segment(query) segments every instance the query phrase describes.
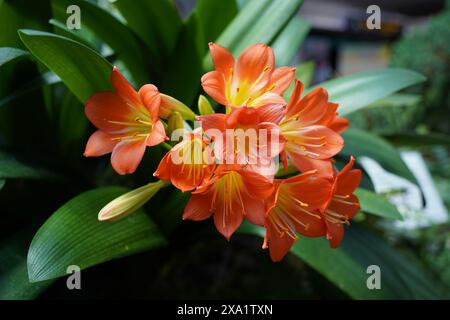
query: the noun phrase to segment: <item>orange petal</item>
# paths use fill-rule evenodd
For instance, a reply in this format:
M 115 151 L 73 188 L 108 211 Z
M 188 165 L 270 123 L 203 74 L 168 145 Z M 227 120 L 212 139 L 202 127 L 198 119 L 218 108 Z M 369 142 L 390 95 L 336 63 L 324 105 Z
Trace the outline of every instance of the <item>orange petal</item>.
M 256 98 L 252 100 L 248 104 L 248 106 L 254 107 L 259 109 L 260 108 L 264 106 L 271 105 L 281 105 L 285 106 L 286 104 L 284 98 L 278 94 L 273 92 L 268 91 L 260 95 Z
M 344 235 L 344 227 L 342 223 L 333 223 L 326 221 L 327 229 L 327 238 L 329 242 L 331 248 L 336 248 L 339 246 L 343 239 Z
M 244 213 L 242 205 L 239 200 L 235 195 L 229 202 L 224 196 L 220 196 L 216 198 L 214 217 L 213 217 L 214 223 L 218 232 L 222 234 L 228 241 L 231 236 L 241 224 L 244 216 Z
M 190 198 L 184 209 L 183 215 L 183 219 L 187 219 L 197 221 L 203 220 L 209 218 L 212 214 L 211 206 L 212 204 L 212 198 L 213 192 L 207 192 L 205 193 L 195 194 L 191 194 Z
M 110 153 L 118 142 L 115 140 L 113 140 L 111 136 L 99 130 L 98 130 L 92 134 L 88 140 L 87 144 L 85 149 L 84 156 L 88 157 L 95 156 L 101 156 L 105 154 Z
M 337 213 L 347 217 L 349 219 L 351 219 L 359 212 L 360 208 L 359 200 L 358 199 L 355 195 L 351 194 L 352 195 L 348 195 L 348 197 L 344 198 L 340 198 L 334 197 L 330 203 L 328 207 L 328 209 L 329 209 Z
M 302 135 L 305 140 L 305 145 L 308 150 L 319 155 L 313 159 L 328 159 L 334 156 L 343 149 L 343 139 L 339 134 L 328 128 L 323 126 L 309 126 L 302 131 Z M 312 147 L 306 146 L 306 143 L 315 144 L 315 140 L 308 139 L 308 137 L 322 137 L 325 142 L 325 145 L 318 147 Z
M 225 131 L 226 127 L 226 120 L 227 116 L 224 114 L 216 113 L 218 114 L 212 114 L 199 116 L 197 117 L 197 121 L 199 121 L 203 130 L 204 131 L 210 136 L 206 131 L 211 130 L 218 130 L 221 132 Z
M 139 95 L 125 78 L 119 71 L 116 66 L 114 67 L 111 74 L 110 78 L 111 82 L 117 93 L 134 106 L 141 106 L 142 104 Z
M 322 159 L 324 160 L 316 159 L 312 159 L 298 154 L 292 153 L 288 153 L 289 157 L 292 161 L 292 163 L 299 171 L 306 172 L 312 170 L 317 170 L 317 173 L 323 176 L 333 177 L 334 172 L 332 161 L 329 159 Z
M 349 195 L 353 193 L 359 185 L 359 184 L 361 180 L 361 170 L 357 169 L 353 169 L 353 170 L 348 171 L 341 175 L 339 175 L 337 179 L 336 194 L 343 195 Z
M 267 222 L 267 232 L 268 244 L 270 255 L 272 261 L 277 262 L 283 259 L 283 258 L 289 251 L 296 240 L 286 234 L 281 234 L 271 222 Z
M 342 133 L 344 131 L 349 127 L 349 123 L 348 119 L 344 118 L 335 118 L 331 123 L 329 126 L 330 128 L 331 129 L 338 133 Z
M 111 160 L 112 165 L 116 172 L 122 175 L 129 174 L 134 172 L 141 161 L 145 151 L 145 139 L 139 139 L 129 141 L 125 140 L 118 143 L 115 147 L 112 153 Z
M 152 146 L 157 145 L 164 141 L 168 139 L 166 136 L 164 127 L 161 121 L 157 120 L 153 125 L 152 130 L 147 139 L 146 144 L 148 146 Z
M 210 41 L 209 46 L 211 57 L 216 70 L 224 75 L 225 79 L 229 79 L 231 74 L 234 67 L 234 59 L 230 52 L 225 48 L 221 46 L 211 42 Z
M 161 101 L 161 97 L 159 91 L 156 86 L 155 86 L 151 84 L 147 84 L 143 86 L 142 86 L 140 90 L 139 89 L 139 94 L 145 106 L 149 111 L 151 115 L 152 119 L 152 121 L 157 121 L 158 119 L 159 112 Z
M 300 104 L 301 98 L 302 92 L 303 94 L 304 87 L 301 81 L 295 79 L 295 84 L 294 89 L 291 95 L 289 102 L 287 106 L 287 110 L 286 117 L 289 118 L 293 116 L 297 113 L 298 113 L 298 105 Z
M 111 92 L 100 92 L 90 97 L 86 103 L 85 108 L 85 113 L 88 119 L 99 129 L 107 133 L 122 132 L 129 127 L 125 124 L 117 124 L 110 121 L 119 122 L 134 122 L 133 111 L 129 105 L 117 93 Z
M 273 49 L 262 43 L 257 43 L 244 50 L 239 57 L 236 64 L 236 76 L 239 80 L 239 83 L 244 82 L 251 84 L 257 83 L 257 88 L 263 88 L 268 84 L 275 67 Z
M 320 124 L 321 119 L 322 119 L 328 110 L 328 94 L 326 90 L 322 88 L 317 88 L 311 92 L 306 95 L 294 109 L 299 116 L 299 120 L 303 126 L 308 126 L 318 124 Z
M 153 176 L 154 176 L 161 180 L 167 180 L 165 181 L 171 180 L 170 173 L 170 168 L 172 163 L 170 150 L 162 159 L 159 164 L 157 169 L 154 173 Z
M 263 122 L 272 122 L 276 124 L 278 124 L 284 116 L 285 112 L 286 109 L 285 104 L 281 104 L 280 103 L 276 104 L 268 104 L 264 106 L 257 108 L 257 112 L 259 116 L 259 120 Z
M 214 100 L 223 105 L 227 105 L 226 90 L 227 85 L 224 76 L 221 72 L 215 71 L 210 71 L 202 76 L 201 81 L 202 86 L 205 92 L 214 99 Z
M 295 75 L 296 68 L 289 67 L 285 66 L 277 68 L 276 68 L 273 73 L 270 80 L 275 86 L 271 91 L 280 95 L 281 95 L 287 90 L 291 83 Z

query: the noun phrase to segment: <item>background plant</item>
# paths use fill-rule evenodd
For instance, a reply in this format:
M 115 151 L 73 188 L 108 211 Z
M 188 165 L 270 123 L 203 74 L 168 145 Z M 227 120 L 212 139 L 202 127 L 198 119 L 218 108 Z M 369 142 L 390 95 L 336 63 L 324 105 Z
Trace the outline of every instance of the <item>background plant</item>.
M 366 174 L 358 193 L 364 213 L 361 220 L 349 229 L 341 249 L 329 250 L 326 240 L 301 238 L 293 248 L 290 259 L 280 264 L 272 264 L 264 253 L 251 249 L 248 243 L 261 242 L 261 229 L 244 225 L 230 245 L 211 233 L 209 222 L 194 224 L 181 221 L 181 212 L 189 196 L 171 188 L 164 189 L 137 213 L 116 222 L 104 223 L 97 221 L 98 211 L 107 203 L 124 192 L 148 182 L 166 150 L 158 146 L 150 148 L 136 174 L 124 177 L 113 174 L 108 158 L 86 159 L 81 156 L 87 138 L 92 131 L 83 112 L 83 104 L 90 95 L 98 91 L 111 89 L 108 78 L 113 65 L 119 66 L 136 87 L 148 82 L 154 83 L 161 91 L 174 96 L 196 111 L 201 75 L 211 69 L 207 43 L 213 41 L 228 48 L 235 55 L 254 42 L 264 42 L 272 46 L 280 64 L 290 64 L 309 28 L 308 23 L 295 15 L 302 0 L 250 0 L 239 4 L 234 1 L 199 0 L 191 14 L 183 20 L 170 0 L 118 0 L 113 3 L 92 1 L 44 0 L 34 2 L 2 0 L 0 4 L 0 147 L 0 168 L 2 215 L 0 238 L 0 297 L 29 299 L 67 293 L 63 280 L 54 280 L 66 275 L 67 265 L 76 264 L 85 269 L 87 288 L 82 294 L 87 296 L 176 297 L 290 297 L 305 298 L 320 297 L 383 298 L 443 298 L 448 291 L 436 272 L 427 268 L 412 250 L 401 252 L 387 240 L 386 233 L 376 222 L 381 219 L 400 219 L 400 213 L 382 195 L 376 194 Z M 377 102 L 404 88 L 425 81 L 424 76 L 412 71 L 394 68 L 365 72 L 319 84 L 330 92 L 330 101 L 339 102 L 341 117 L 368 108 L 377 108 Z M 399 156 L 398 149 L 385 138 L 367 130 L 352 128 L 344 133 L 346 143 L 338 167 L 351 154 L 374 158 L 386 169 L 415 183 L 415 178 Z M 383 273 L 383 290 L 366 290 L 366 267 L 372 264 L 380 265 Z M 72 4 L 80 5 L 82 15 L 82 30 L 66 30 L 66 7 Z M 308 86 L 312 65 L 299 65 L 298 74 Z M 112 278 L 121 290 L 110 293 L 106 290 Z M 428 143 L 441 144 L 443 140 L 427 135 Z M 114 259 L 140 253 L 124 259 Z

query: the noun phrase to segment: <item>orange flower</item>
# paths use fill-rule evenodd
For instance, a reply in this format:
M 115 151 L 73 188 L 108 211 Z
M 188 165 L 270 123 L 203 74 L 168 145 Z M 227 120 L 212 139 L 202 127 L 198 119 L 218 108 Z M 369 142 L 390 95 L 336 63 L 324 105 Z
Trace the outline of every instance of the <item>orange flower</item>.
M 349 163 L 338 173 L 333 178 L 332 192 L 326 207 L 322 212 L 327 230 L 326 235 L 331 247 L 334 248 L 338 247 L 342 240 L 344 235 L 344 229 L 343 224 L 349 224 L 349 220 L 353 218 L 360 209 L 359 199 L 353 194 L 360 182 L 361 178 L 361 171 L 358 169 L 352 169 L 355 159 L 351 156 Z
M 85 112 L 88 118 L 99 130 L 92 134 L 87 143 L 84 156 L 100 156 L 112 152 L 111 161 L 113 167 L 117 173 L 122 174 L 133 173 L 142 159 L 146 146 L 155 146 L 166 139 L 164 127 L 158 116 L 161 99 L 157 88 L 151 84 L 144 85 L 137 93 L 115 66 L 111 74 L 111 82 L 116 92 L 108 91 L 97 93 L 89 98 L 85 106 Z
M 283 104 L 284 100 L 281 96 L 289 86 L 294 76 L 295 68 L 285 67 L 275 68 L 275 60 L 272 48 L 262 43 L 255 44 L 243 51 L 236 62 L 230 52 L 225 48 L 219 45 L 213 43 L 209 43 L 210 51 L 215 70 L 207 73 L 201 79 L 204 90 L 214 99 L 218 102 L 229 107 L 238 106 L 248 106 L 257 107 L 269 104 Z
M 192 133 L 184 135 L 183 140 L 172 148 L 164 157 L 161 161 L 154 175 L 162 180 L 170 180 L 174 186 L 185 192 L 193 189 L 202 184 L 205 180 L 210 178 L 213 173 L 215 166 L 214 158 L 208 141 L 202 136 L 201 127 Z
M 346 129 L 348 125 L 348 120 L 336 117 L 337 104 L 328 102 L 328 96 L 327 91 L 322 88 L 317 88 L 302 98 L 303 86 L 301 82 L 297 80 L 295 82 L 295 88 L 290 99 L 284 119 L 279 124 L 282 136 L 285 140 L 285 144 L 284 153 L 280 156 L 286 168 L 288 159 L 290 159 L 295 167 L 302 171 L 306 171 L 317 169 L 324 174 L 333 175 L 332 163 L 330 159 L 342 149 L 343 145 L 343 140 L 339 133 Z
M 246 107 L 233 108 L 230 114 L 211 114 L 197 117 L 205 133 L 215 141 L 214 147 L 215 155 L 221 164 L 235 164 L 243 166 L 248 166 L 247 169 L 251 169 L 260 173 L 268 168 L 274 167 L 273 158 L 277 156 L 281 151 L 283 147 L 283 143 L 280 139 L 279 129 L 277 124 L 280 120 L 285 108 L 283 104 L 267 105 L 258 108 Z M 275 173 L 275 167 L 270 172 Z
M 285 256 L 297 239 L 296 231 L 306 236 L 313 237 L 323 236 L 326 232 L 325 226 L 320 215 L 319 210 L 324 208 L 327 203 L 331 188 L 331 184 L 328 178 L 321 177 L 317 177 L 316 171 L 311 171 L 283 180 L 275 180 L 275 191 L 267 202 L 268 208 L 265 221 L 266 233 L 263 248 L 269 248 L 271 259 L 274 261 L 279 261 Z
M 264 201 L 273 191 L 273 185 L 264 177 L 252 171 L 244 170 L 239 167 L 233 166 L 219 165 L 216 170 L 214 176 L 203 185 L 193 192 L 184 210 L 183 219 L 198 220 L 203 220 L 209 218 L 212 214 L 217 230 L 229 240 L 231 236 L 241 223 L 244 217 L 252 223 L 259 225 L 264 225 L 265 206 Z

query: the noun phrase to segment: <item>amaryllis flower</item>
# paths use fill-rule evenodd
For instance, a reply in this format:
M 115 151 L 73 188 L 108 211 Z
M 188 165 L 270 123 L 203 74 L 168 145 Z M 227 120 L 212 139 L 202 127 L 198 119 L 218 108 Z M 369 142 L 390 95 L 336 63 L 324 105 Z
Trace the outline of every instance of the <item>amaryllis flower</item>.
M 275 68 L 275 60 L 272 48 L 262 43 L 254 44 L 243 51 L 236 61 L 227 49 L 219 45 L 213 43 L 209 43 L 210 51 L 215 70 L 207 73 L 201 79 L 203 88 L 210 96 L 218 102 L 229 107 L 236 106 L 248 106 L 257 107 L 269 104 L 283 104 L 284 100 L 281 96 L 289 86 L 294 76 L 295 68 L 287 67 Z
M 264 225 L 265 207 L 264 200 L 272 194 L 273 190 L 273 186 L 268 179 L 252 171 L 245 170 L 240 167 L 223 165 L 219 165 L 215 171 L 214 176 L 192 193 L 190 198 L 184 210 L 183 219 L 198 220 L 203 220 L 208 218 L 213 215 L 214 223 L 218 231 L 228 239 L 239 226 L 244 218 L 253 223 L 259 225 Z
M 274 261 L 279 261 L 286 255 L 298 237 L 296 232 L 299 232 L 306 236 L 313 237 L 324 236 L 327 232 L 318 210 L 325 208 L 328 201 L 332 184 L 329 179 L 317 176 L 316 171 L 310 171 L 287 179 L 274 181 L 275 191 L 267 202 L 268 209 L 265 220 L 266 232 L 263 248 L 269 248 L 271 259 Z
M 85 112 L 87 117 L 98 129 L 88 140 L 84 154 L 86 156 L 100 156 L 112 152 L 111 161 L 113 167 L 117 173 L 122 174 L 133 173 L 141 161 L 147 146 L 153 146 L 163 142 L 166 138 L 164 127 L 158 116 L 161 100 L 159 90 L 152 84 L 144 85 L 137 93 L 115 66 L 111 74 L 111 82 L 116 92 L 108 91 L 97 93 L 89 98 L 85 106 Z
M 344 235 L 344 228 L 343 224 L 349 224 L 349 220 L 353 218 L 360 209 L 359 199 L 353 194 L 360 182 L 361 178 L 361 170 L 357 169 L 352 169 L 355 159 L 351 156 L 349 163 L 338 173 L 333 177 L 332 191 L 330 195 L 329 200 L 322 214 L 327 230 L 326 235 L 331 247 L 335 248 L 338 247 L 342 240 Z
M 173 185 L 184 192 L 195 188 L 202 184 L 205 180 L 210 178 L 215 168 L 215 161 L 212 150 L 209 146 L 209 142 L 206 138 L 202 136 L 202 130 L 199 128 L 192 133 L 185 134 L 182 141 L 173 147 L 164 157 L 161 161 L 154 175 L 162 180 L 170 180 Z
M 233 108 L 230 114 L 211 114 L 197 117 L 202 127 L 206 134 L 214 140 L 214 147 L 215 155 L 219 162 L 225 164 L 237 164 L 243 166 L 251 166 L 254 172 L 271 167 L 273 163 L 273 158 L 277 156 L 281 151 L 283 147 L 282 141 L 277 123 L 281 120 L 285 107 L 282 103 L 273 105 L 266 105 L 256 109 L 252 107 L 243 107 Z
M 333 171 L 331 158 L 339 152 L 343 147 L 343 138 L 338 134 L 347 128 L 348 124 L 346 119 L 337 118 L 336 109 L 337 111 L 338 104 L 328 102 L 328 94 L 326 90 L 322 88 L 318 88 L 312 91 L 302 98 L 303 86 L 301 82 L 296 79 L 295 87 L 286 110 L 286 115 L 281 121 L 279 125 L 282 136 L 285 140 L 285 144 L 284 153 L 280 156 L 286 168 L 288 158 L 290 159 L 295 167 L 302 171 L 306 171 L 317 169 L 324 174 L 332 175 Z

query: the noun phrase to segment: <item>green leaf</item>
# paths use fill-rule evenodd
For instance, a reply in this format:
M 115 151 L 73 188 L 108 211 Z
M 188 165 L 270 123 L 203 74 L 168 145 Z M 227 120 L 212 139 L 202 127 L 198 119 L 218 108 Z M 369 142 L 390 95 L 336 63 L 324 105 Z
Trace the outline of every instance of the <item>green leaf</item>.
M 86 1 L 76 0 L 52 0 L 54 15 L 57 17 L 67 17 L 66 11 L 68 6 L 73 5 L 79 6 L 82 13 L 82 24 L 88 28 L 110 47 L 116 54 L 118 59 L 122 60 L 129 69 L 134 78 L 138 84 L 143 84 L 149 81 L 147 70 L 147 58 L 143 49 L 139 45 L 133 33 L 123 24 L 116 18 L 106 11 L 91 3 Z
M 407 179 L 414 183 L 417 183 L 416 179 L 412 173 L 401 158 L 396 148 L 382 138 L 378 136 L 362 130 L 356 129 L 347 129 L 342 135 L 345 141 L 343 150 L 341 151 L 341 155 L 349 156 L 354 155 L 357 159 L 362 156 L 366 156 L 375 160 L 385 169 L 391 172 Z
M 27 267 L 27 259 L 26 261 L 27 250 L 32 238 L 33 232 L 30 227 L 15 233 L 15 235 L 9 238 L 2 240 L 0 247 L 0 255 L 2 258 L 2 262 L 0 265 L 0 300 L 18 300 L 33 299 L 39 296 L 53 281 L 45 281 L 37 283 L 30 283 L 28 278 Z
M 8 47 L 3 47 L 1 48 L 0 49 L 0 67 L 8 62 L 16 60 L 29 56 L 29 52 L 20 49 Z
M 291 253 L 300 258 L 351 297 L 355 299 L 441 299 L 445 297 L 444 289 L 439 284 L 431 275 L 420 267 L 415 260 L 405 257 L 401 253 L 390 247 L 386 241 L 358 225 L 352 223 L 352 227 L 346 228 L 344 240 L 340 247 L 336 249 L 331 249 L 326 238 L 313 238 L 301 237 L 291 249 Z M 372 265 L 379 266 L 381 271 L 381 290 L 368 290 L 367 281 L 371 274 L 367 272 L 367 268 Z M 264 236 L 265 229 L 248 224 L 244 224 L 240 232 Z
M 0 151 L 0 179 L 20 178 L 21 179 L 44 179 L 58 180 L 62 178 L 52 171 L 42 167 L 32 164 L 24 162 L 18 158 L 10 154 Z
M 172 1 L 166 0 L 143 0 L 139 1 L 131 0 L 117 0 L 114 4 L 126 20 L 129 26 L 142 40 L 147 46 L 156 60 L 151 63 L 159 63 L 164 62 L 164 57 L 168 57 L 173 53 L 182 24 L 181 18 L 179 16 L 177 10 Z
M 341 116 L 344 116 L 369 105 L 376 101 L 402 89 L 424 81 L 425 77 L 416 72 L 404 69 L 387 68 L 377 70 L 367 71 L 324 82 L 310 89 L 309 91 L 317 87 L 323 87 L 328 90 L 329 96 L 329 100 L 333 102 L 339 103 L 339 107 L 338 111 Z
M 111 87 L 109 79 L 112 67 L 106 60 L 94 51 L 84 45 L 70 39 L 49 33 L 32 30 L 20 30 L 19 34 L 23 42 L 32 54 L 58 76 L 83 104 L 91 94 L 97 92 L 111 89 Z
M 432 146 L 440 145 L 445 146 L 450 146 L 450 136 L 444 134 L 438 133 L 434 133 L 420 134 L 412 132 L 404 132 L 406 133 L 401 133 L 383 136 L 386 140 L 396 145 L 401 146 L 411 147 Z
M 127 189 L 120 187 L 105 187 L 82 193 L 65 204 L 52 215 L 37 232 L 31 244 L 28 254 L 28 270 L 30 281 L 35 282 L 65 276 L 68 265 L 76 265 L 83 269 L 114 259 L 164 245 L 165 241 L 156 226 L 148 216 L 141 210 L 126 218 L 112 222 L 101 222 L 97 220 L 98 211 L 110 201 L 128 191 Z
M 310 23 L 303 19 L 295 15 L 272 43 L 272 47 L 274 51 L 275 56 L 277 65 L 280 66 L 289 65 L 297 53 L 303 41 L 308 33 L 310 29 Z
M 421 96 L 417 94 L 399 93 L 395 93 L 397 94 L 392 94 L 390 95 L 385 98 L 380 99 L 373 103 L 368 106 L 368 108 L 392 107 L 409 107 L 415 105 L 421 101 Z
M 0 108 L 7 105 L 13 101 L 21 97 L 42 87 L 52 85 L 61 82 L 61 79 L 52 72 L 47 72 L 34 79 L 29 82 L 22 87 L 5 97 L 0 100 Z
M 295 74 L 295 78 L 301 81 L 306 89 L 307 88 L 308 88 L 313 78 L 314 74 L 315 65 L 313 61 L 307 61 L 301 63 L 297 65 Z M 294 80 L 284 94 L 285 99 L 288 101 L 295 87 Z
M 389 202 L 385 196 L 373 192 L 362 188 L 358 188 L 355 193 L 358 198 L 360 202 L 361 208 L 362 211 L 383 217 L 391 219 L 402 219 L 402 216 L 394 205 Z
M 279 33 L 297 12 L 304 0 L 292 0 L 288 1 L 282 0 L 254 0 L 246 4 L 233 21 L 229 25 L 219 37 L 216 42 L 221 45 L 226 47 L 235 55 L 240 54 L 244 49 L 253 44 L 258 42 L 262 42 L 270 45 Z M 208 70 L 212 68 L 212 63 L 208 54 L 203 61 L 204 70 Z
M 237 5 L 235 0 L 222 1 L 212 0 L 199 0 L 196 5 L 195 12 L 196 12 L 199 24 L 199 28 L 202 33 L 205 51 L 206 51 L 208 42 L 215 41 L 220 34 L 233 19 L 236 15 L 238 11 Z
M 165 72 L 165 76 L 161 87 L 161 91 L 176 98 L 189 106 L 193 106 L 194 100 L 198 95 L 200 84 L 200 79 L 203 72 L 201 61 L 202 56 L 200 53 L 199 43 L 197 43 L 197 33 L 199 29 L 198 20 L 195 11 L 183 26 L 177 41 L 175 49 L 170 59 L 171 63 L 167 68 Z

